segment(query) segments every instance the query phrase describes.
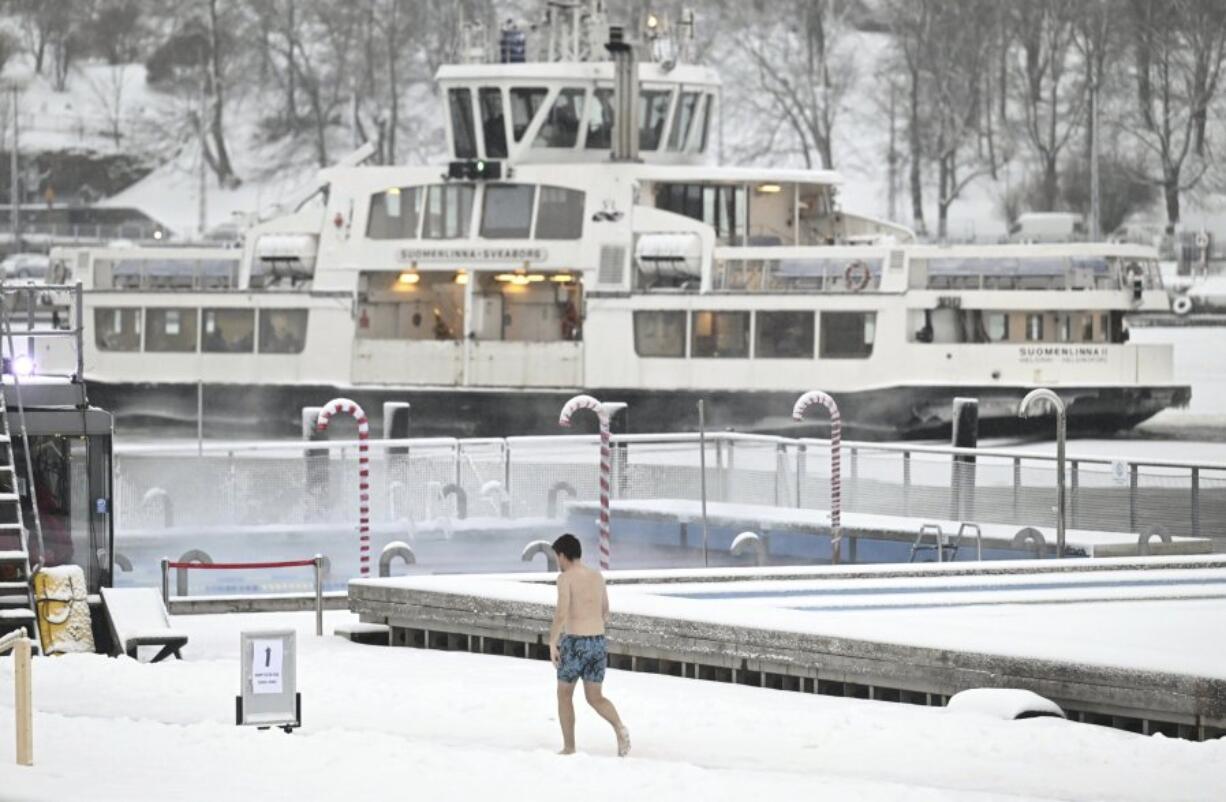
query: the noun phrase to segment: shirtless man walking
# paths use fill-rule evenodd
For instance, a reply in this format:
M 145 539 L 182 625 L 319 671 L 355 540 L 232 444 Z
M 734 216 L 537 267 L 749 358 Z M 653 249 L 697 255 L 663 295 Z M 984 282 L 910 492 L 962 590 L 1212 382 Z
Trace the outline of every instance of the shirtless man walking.
M 612 726 L 617 738 L 618 756 L 626 756 L 631 748 L 629 734 L 611 701 L 603 696 L 602 685 L 607 665 L 607 654 L 604 630 L 609 614 L 608 599 L 603 575 L 581 563 L 581 544 L 573 534 L 564 534 L 552 544 L 561 571 L 557 581 L 558 603 L 550 633 L 550 657 L 557 670 L 557 692 L 559 719 L 563 736 L 563 747 L 559 754 L 573 754 L 575 750 L 573 694 L 577 680 L 583 678 L 585 698 L 594 710 Z

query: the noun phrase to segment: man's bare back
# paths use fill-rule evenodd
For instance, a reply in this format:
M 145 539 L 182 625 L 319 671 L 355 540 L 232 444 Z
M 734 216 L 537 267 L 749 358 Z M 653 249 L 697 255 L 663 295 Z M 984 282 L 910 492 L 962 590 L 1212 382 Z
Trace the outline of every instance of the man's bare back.
M 605 624 L 608 608 L 607 595 L 604 578 L 600 573 L 580 563 L 576 563 L 571 570 L 561 573 L 558 580 L 559 608 L 563 621 L 562 632 L 575 636 L 592 636 L 605 634 Z

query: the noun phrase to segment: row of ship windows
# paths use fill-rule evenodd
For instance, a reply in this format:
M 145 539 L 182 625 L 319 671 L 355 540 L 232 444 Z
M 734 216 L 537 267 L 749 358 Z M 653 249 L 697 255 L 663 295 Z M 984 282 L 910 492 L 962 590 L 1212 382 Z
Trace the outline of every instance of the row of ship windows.
M 253 353 L 256 347 L 261 354 L 297 354 L 303 351 L 306 341 L 308 309 L 259 309 L 217 308 L 198 309 L 189 307 L 139 308 L 118 308 L 95 308 L 94 313 L 95 344 L 100 351 L 172 353 Z
M 562 187 L 498 183 L 484 186 L 478 230 L 480 237 L 487 239 L 517 239 L 572 240 L 582 237 L 585 192 Z M 371 196 L 366 234 L 369 239 L 445 239 L 468 238 L 473 225 L 472 214 L 477 191 L 476 185 L 452 183 L 415 187 L 395 187 Z
M 644 88 L 639 91 L 639 147 L 641 151 L 706 152 L 714 95 L 698 91 L 682 91 L 674 106 L 674 90 Z M 614 90 L 608 87 L 593 88 L 566 87 L 558 90 L 551 105 L 544 115 L 531 146 L 535 148 L 560 148 L 611 149 L 614 115 Z M 505 91 L 497 86 L 477 89 L 476 103 L 480 119 L 480 131 L 485 158 L 500 159 L 508 157 L 507 121 L 504 107 L 510 102 L 510 134 L 515 143 L 520 143 L 543 108 L 550 90 L 545 87 L 515 87 Z M 455 158 L 477 158 L 479 146 L 474 119 L 473 96 L 469 88 L 453 88 L 447 92 Z M 667 126 L 671 117 L 673 122 L 665 140 Z
M 823 312 L 818 315 L 810 311 L 646 311 L 634 311 L 633 320 L 635 352 L 639 357 L 704 358 L 812 359 L 816 351 L 819 358 L 840 359 L 868 358 L 872 355 L 876 326 L 876 312 Z

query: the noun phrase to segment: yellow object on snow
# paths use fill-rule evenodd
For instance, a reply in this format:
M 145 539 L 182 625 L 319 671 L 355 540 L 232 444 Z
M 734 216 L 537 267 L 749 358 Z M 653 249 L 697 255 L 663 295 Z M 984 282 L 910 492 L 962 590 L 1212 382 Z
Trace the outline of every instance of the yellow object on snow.
M 68 565 L 42 569 L 34 575 L 34 587 L 42 654 L 58 654 L 95 651 L 90 612 L 87 597 L 87 587 L 83 571 L 79 566 Z

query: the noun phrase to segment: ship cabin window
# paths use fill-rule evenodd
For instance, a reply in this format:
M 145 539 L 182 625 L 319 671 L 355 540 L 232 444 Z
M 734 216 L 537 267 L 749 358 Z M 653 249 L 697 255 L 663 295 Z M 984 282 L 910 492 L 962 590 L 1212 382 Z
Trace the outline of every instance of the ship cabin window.
M 775 182 L 764 182 L 753 185 L 752 192 L 748 193 L 748 217 L 752 222 L 749 232 L 748 245 L 752 247 L 759 246 L 771 246 L 792 245 L 795 237 L 793 221 L 794 209 L 795 185 L 786 185 Z
M 814 355 L 815 325 L 813 313 L 809 311 L 760 311 L 755 313 L 755 337 L 754 354 L 755 358 L 797 358 L 812 359 Z
M 579 239 L 582 235 L 585 209 L 585 192 L 562 187 L 540 186 L 538 196 L 539 196 L 535 227 L 535 238 L 540 239 L 560 240 Z
M 478 99 L 482 122 L 482 130 L 486 157 L 492 159 L 506 158 L 508 154 L 506 135 L 506 123 L 501 89 L 494 87 L 479 88 Z
M 373 239 L 416 239 L 422 202 L 425 190 L 414 187 L 393 187 L 385 191 L 372 195 L 369 210 L 366 237 Z
M 510 90 L 509 94 L 512 119 L 512 134 L 516 143 L 520 142 L 542 106 L 548 93 L 547 89 L 543 87 L 517 87 Z
M 139 351 L 141 346 L 141 310 L 137 308 L 95 308 L 94 313 L 95 346 L 102 351 Z
M 633 312 L 634 344 L 636 354 L 641 357 L 659 357 L 682 358 L 686 356 L 686 312 L 670 310 L 666 311 L 645 310 Z
M 583 306 L 581 286 L 572 274 L 561 273 L 549 274 L 521 271 L 514 273 L 479 273 L 474 291 L 473 312 L 473 331 L 477 341 L 560 342 L 582 340 L 582 312 Z
M 935 309 L 909 311 L 911 333 L 908 338 L 913 342 L 947 344 L 973 344 L 1047 342 L 1121 342 L 1120 338 L 1112 339 L 1111 320 L 1107 313 L 1087 311 L 1075 312 L 999 311 L 942 307 Z
M 612 145 L 613 121 L 614 112 L 613 89 L 599 88 L 594 91 L 587 118 L 587 128 L 585 145 L 586 149 L 610 149 Z
M 203 259 L 184 257 L 148 257 L 113 260 L 109 259 L 95 259 L 93 264 L 94 274 L 94 285 L 95 289 L 164 290 L 229 289 L 238 286 L 239 261 L 238 257 L 219 259 Z
M 573 148 L 577 142 L 582 115 L 585 90 L 578 88 L 565 88 L 560 91 L 540 127 L 536 138 L 533 143 L 533 147 L 542 148 Z
M 843 257 L 764 259 L 729 259 L 717 261 L 713 275 L 715 289 L 754 292 L 861 292 L 879 290 L 884 262 L 880 257 Z
M 448 95 L 454 155 L 458 159 L 475 158 L 477 154 L 470 89 L 464 88 L 453 88 L 448 91 Z
M 262 309 L 259 313 L 259 352 L 263 354 L 295 354 L 300 353 L 305 349 L 308 319 L 308 309 Z
M 834 245 L 836 240 L 836 230 L 834 226 L 834 203 L 830 186 L 817 184 L 798 185 L 796 189 L 797 225 L 796 243 L 803 246 L 820 245 Z
M 356 337 L 366 339 L 382 339 L 460 341 L 464 332 L 464 282 L 468 274 L 446 271 L 383 271 L 362 273 L 359 280 L 359 302 Z
M 1145 286 L 1150 289 L 1162 286 L 1156 261 L 1128 262 L 1102 256 L 1049 256 L 999 257 L 972 257 L 912 259 L 909 286 L 914 289 L 961 290 L 1112 290 L 1120 288 L 1120 275 L 1129 273 L 1130 265 L 1137 264 L 1132 270 L 1145 277 Z
M 821 312 L 820 317 L 820 340 L 819 357 L 824 358 L 836 359 L 851 358 L 867 358 L 872 355 L 875 336 L 875 312 Z
M 489 239 L 527 239 L 530 235 L 535 187 L 531 185 L 503 184 L 489 184 L 485 188 L 480 231 L 480 236 Z
M 197 348 L 197 309 L 185 307 L 175 308 L 146 308 L 145 313 L 145 350 L 149 352 L 195 352 Z
M 749 354 L 749 312 L 739 311 L 731 312 L 695 311 L 691 319 L 691 356 L 697 358 L 747 358 Z
M 475 193 L 475 187 L 470 184 L 437 184 L 429 186 L 423 224 L 422 237 L 426 239 L 444 239 L 465 238 L 469 235 L 471 216 Z
M 698 92 L 683 92 L 678 105 L 675 119 L 669 136 L 668 151 L 679 151 L 684 149 L 688 141 L 691 128 L 696 116 L 695 113 L 702 95 Z
M 656 207 L 701 221 L 713 227 L 720 245 L 743 245 L 748 223 L 747 195 L 745 186 L 660 183 L 655 188 L 655 203 Z
M 639 148 L 643 151 L 654 151 L 660 148 L 668 118 L 673 94 L 672 90 L 658 90 L 642 89 L 639 95 L 639 113 L 640 119 Z
M 203 321 L 201 349 L 204 353 L 252 353 L 254 348 L 255 314 L 254 309 L 219 308 L 213 309 L 202 309 Z

